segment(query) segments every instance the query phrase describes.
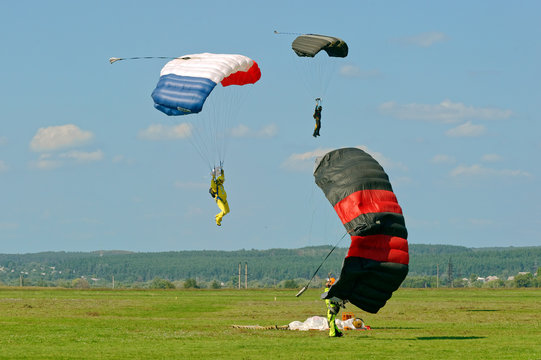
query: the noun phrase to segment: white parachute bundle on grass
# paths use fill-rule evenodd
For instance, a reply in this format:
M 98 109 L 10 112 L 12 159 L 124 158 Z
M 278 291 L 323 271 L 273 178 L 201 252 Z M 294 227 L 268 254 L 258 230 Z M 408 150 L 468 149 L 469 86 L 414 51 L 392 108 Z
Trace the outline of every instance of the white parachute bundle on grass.
M 314 316 L 309 318 L 303 322 L 299 321 L 295 321 L 291 322 L 288 326 L 289 330 L 298 330 L 302 331 L 315 330 L 328 330 L 329 328 L 326 317 Z M 343 321 L 338 319 L 334 320 L 337 326 L 341 331 L 345 328 L 352 329 L 367 329 L 364 324 L 363 320 L 356 318 L 350 318 Z M 355 323 L 358 327 L 355 327 L 354 324 Z

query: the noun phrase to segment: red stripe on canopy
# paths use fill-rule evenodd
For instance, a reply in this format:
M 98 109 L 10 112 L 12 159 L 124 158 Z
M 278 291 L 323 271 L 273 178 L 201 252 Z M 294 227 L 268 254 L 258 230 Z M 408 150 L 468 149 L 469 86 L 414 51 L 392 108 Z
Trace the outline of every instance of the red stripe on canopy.
M 259 67 L 257 63 L 253 60 L 253 65 L 246 71 L 238 71 L 225 78 L 221 82 L 222 86 L 239 85 L 252 84 L 258 81 L 261 77 L 261 72 Z
M 407 240 L 399 237 L 387 235 L 377 234 L 378 235 L 360 236 L 351 236 L 351 245 L 347 254 L 346 257 L 361 257 L 377 261 L 398 263 L 408 265 L 409 263 L 408 245 Z
M 362 190 L 353 193 L 347 197 L 339 201 L 334 207 L 334 208 L 344 225 L 362 214 L 373 213 L 379 213 L 386 212 L 402 214 L 402 210 L 398 203 L 395 195 L 392 191 L 384 190 Z

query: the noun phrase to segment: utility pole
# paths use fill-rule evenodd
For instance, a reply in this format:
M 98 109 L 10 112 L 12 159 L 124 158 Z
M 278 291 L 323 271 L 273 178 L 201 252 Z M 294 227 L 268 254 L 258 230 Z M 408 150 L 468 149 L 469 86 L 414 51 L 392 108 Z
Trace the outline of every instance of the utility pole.
M 449 258 L 448 269 L 448 279 L 451 289 L 453 286 L 453 266 L 451 260 L 451 258 Z
M 238 273 L 238 289 L 242 288 L 241 287 L 241 262 L 239 262 Z
M 439 264 L 437 264 L 437 280 L 436 278 L 437 282 L 437 288 L 439 288 Z
M 246 261 L 245 266 L 245 289 L 247 289 L 247 285 L 248 271 L 248 266 Z
M 114 289 L 115 288 L 115 284 L 114 275 L 112 275 L 112 288 Z

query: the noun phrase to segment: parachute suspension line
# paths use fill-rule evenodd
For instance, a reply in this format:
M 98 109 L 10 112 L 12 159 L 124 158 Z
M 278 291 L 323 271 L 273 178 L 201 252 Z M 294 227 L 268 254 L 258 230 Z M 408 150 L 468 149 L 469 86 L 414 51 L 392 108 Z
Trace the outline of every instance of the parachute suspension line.
M 336 243 L 332 249 L 329 252 L 315 271 L 311 278 L 308 282 L 296 295 L 296 297 L 298 297 L 304 293 L 307 289 L 311 282 L 314 278 L 319 270 L 325 262 L 327 259 L 332 253 L 343 239 L 348 233 L 346 232 Z
M 313 95 L 313 99 L 318 98 L 324 99 L 326 95 L 332 79 L 336 74 L 338 66 L 336 58 L 327 57 L 326 54 L 319 54 L 312 58 L 309 59 L 297 57 L 293 60 L 298 76 L 305 87 L 308 94 Z
M 316 207 L 314 203 L 314 191 L 315 187 L 311 187 L 311 191 L 307 201 L 308 207 L 312 209 L 312 212 L 309 225 L 308 241 L 306 245 L 307 246 L 311 245 L 312 233 L 314 220 L 316 212 Z
M 214 169 L 211 165 L 210 159 L 206 155 L 205 157 L 205 152 L 200 145 L 199 147 L 197 143 L 197 141 L 193 139 L 198 136 L 197 135 L 197 130 L 194 130 L 192 126 L 192 136 L 189 137 L 189 140 L 193 147 L 204 162 L 206 162 L 210 170 Z
M 111 57 L 109 60 L 110 64 L 112 64 L 118 61 L 129 60 L 133 60 L 152 59 L 180 59 L 180 57 L 176 57 L 158 56 L 143 56 L 141 57 L 135 57 L 123 58 Z
M 224 89 L 219 83 L 215 89 L 209 96 L 204 106 L 204 110 L 196 114 L 190 115 L 190 123 L 192 126 L 192 137 L 190 137 L 190 141 L 202 159 L 209 164 L 211 170 L 219 164 L 223 165 L 225 160 L 229 142 L 229 126 L 230 120 L 236 118 L 236 114 L 240 106 L 239 101 L 240 96 L 239 92 L 247 90 L 242 87 L 231 86 L 233 89 Z
M 190 137 L 190 142 L 197 153 L 202 160 L 207 163 L 207 165 L 209 169 L 209 171 L 212 171 L 213 168 L 211 164 L 210 160 L 207 155 L 206 157 L 204 154 L 204 151 L 198 146 L 192 137 Z
M 246 99 L 247 95 L 251 90 L 251 85 L 241 86 L 232 85 L 226 88 L 218 84 L 217 87 L 210 95 L 205 106 L 208 117 L 208 125 L 207 134 L 209 134 L 209 142 L 216 157 L 215 161 L 222 163 L 225 161 L 232 133 L 231 124 L 231 119 L 238 119 L 241 108 Z

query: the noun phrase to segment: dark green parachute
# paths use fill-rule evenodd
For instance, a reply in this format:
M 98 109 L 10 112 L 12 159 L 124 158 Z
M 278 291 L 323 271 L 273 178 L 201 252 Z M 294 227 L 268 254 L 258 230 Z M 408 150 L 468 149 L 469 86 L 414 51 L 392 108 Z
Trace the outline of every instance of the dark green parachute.
M 407 232 L 403 215 L 387 175 L 377 161 L 364 151 L 357 148 L 344 148 L 329 152 L 319 159 L 314 172 L 315 182 L 321 188 L 342 222 L 351 238 L 351 245 L 344 261 L 339 279 L 322 297 L 326 299 L 335 298 L 348 301 L 365 311 L 376 314 L 398 288 L 407 275 L 409 260 L 407 237 Z
M 306 34 L 297 37 L 292 44 L 292 48 L 297 55 L 301 57 L 313 57 L 323 49 L 330 57 L 346 57 L 348 54 L 348 47 L 345 41 L 336 37 L 314 34 Z

